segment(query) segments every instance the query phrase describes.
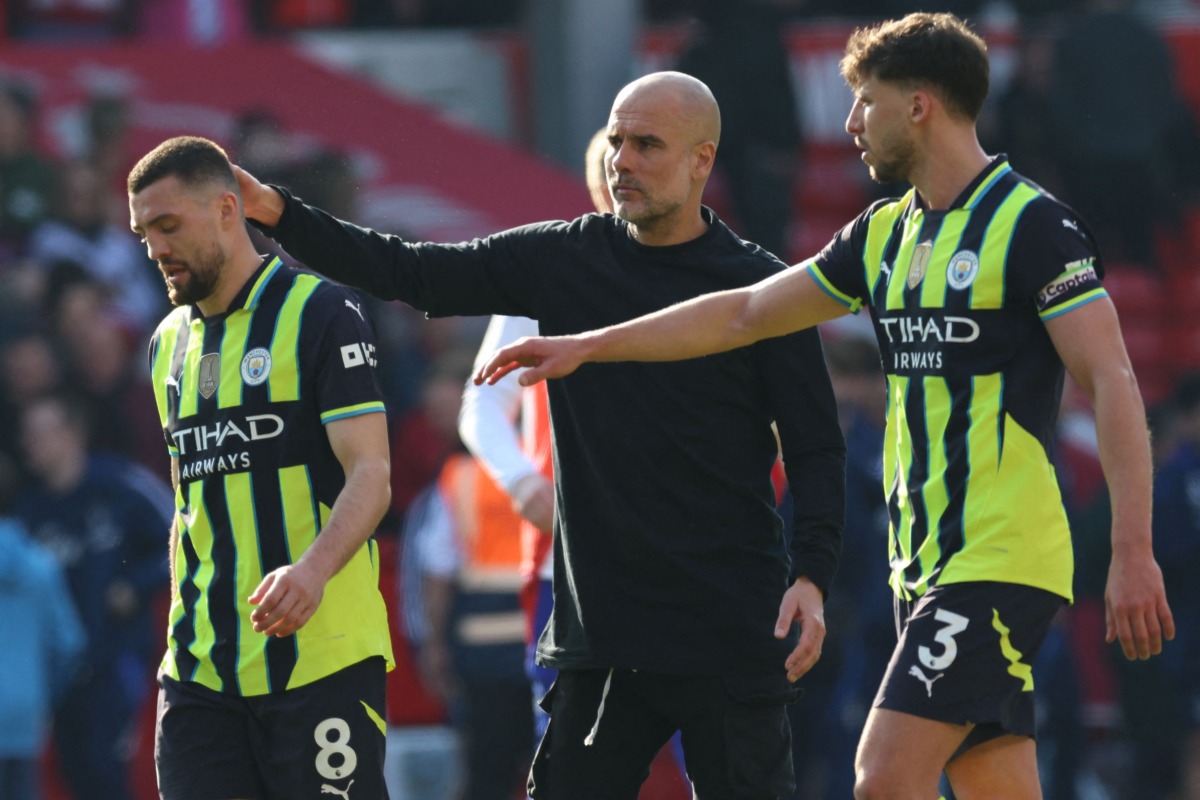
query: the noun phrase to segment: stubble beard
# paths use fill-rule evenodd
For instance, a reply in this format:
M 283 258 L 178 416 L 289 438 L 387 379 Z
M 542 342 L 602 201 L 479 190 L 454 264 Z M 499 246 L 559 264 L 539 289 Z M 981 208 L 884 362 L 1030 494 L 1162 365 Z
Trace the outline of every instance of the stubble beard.
M 886 154 L 879 157 L 878 163 L 870 167 L 870 176 L 876 183 L 883 184 L 907 181 L 912 169 L 915 156 L 915 146 L 909 141 L 885 142 L 881 150 Z
M 224 256 L 219 247 L 215 245 L 208 250 L 200 253 L 190 261 L 171 262 L 187 267 L 187 279 L 177 286 L 167 281 L 168 298 L 175 307 L 195 304 L 206 299 L 213 294 L 220 277 Z

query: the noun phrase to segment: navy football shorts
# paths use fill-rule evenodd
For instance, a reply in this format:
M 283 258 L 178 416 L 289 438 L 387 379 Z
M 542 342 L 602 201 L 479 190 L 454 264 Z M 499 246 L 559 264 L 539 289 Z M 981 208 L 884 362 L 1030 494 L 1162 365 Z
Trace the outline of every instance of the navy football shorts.
M 367 800 L 387 800 L 383 769 L 386 733 L 383 725 L 386 667 L 383 659 L 375 656 L 319 680 L 284 692 L 246 697 L 218 692 L 193 682 L 178 682 L 160 672 L 155 757 L 162 800 L 213 800 L 220 797 L 253 800 L 328 800 L 339 797 Z
M 975 726 L 960 751 L 1005 734 L 1035 737 L 1032 662 L 1058 610 L 1063 607 L 1066 599 L 1051 592 L 1023 585 L 997 582 L 972 582 L 936 586 L 914 602 L 896 599 L 896 624 L 899 638 L 873 706 L 954 724 Z

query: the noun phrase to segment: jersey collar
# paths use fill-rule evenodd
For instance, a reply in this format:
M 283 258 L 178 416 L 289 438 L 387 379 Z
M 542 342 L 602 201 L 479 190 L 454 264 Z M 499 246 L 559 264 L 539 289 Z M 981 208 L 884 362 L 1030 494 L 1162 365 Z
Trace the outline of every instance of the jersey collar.
M 961 209 L 972 210 L 1004 175 L 1012 171 L 1006 155 L 998 154 L 992 158 L 986 167 L 972 180 L 946 211 Z M 920 193 L 914 190 L 910 211 L 920 210 L 925 213 L 931 213 Z
M 216 319 L 223 318 L 238 310 L 254 310 L 259 303 L 267 285 L 282 266 L 282 262 L 278 256 L 264 256 L 261 264 L 250 277 L 236 295 L 225 312 L 208 317 L 204 316 L 194 303 L 191 307 L 190 319 Z

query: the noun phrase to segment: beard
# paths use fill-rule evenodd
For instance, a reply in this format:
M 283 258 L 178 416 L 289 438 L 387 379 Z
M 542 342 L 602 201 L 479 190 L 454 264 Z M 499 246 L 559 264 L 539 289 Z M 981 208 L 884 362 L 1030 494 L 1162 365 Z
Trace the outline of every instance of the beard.
M 910 140 L 897 136 L 893 136 L 883 142 L 878 150 L 873 152 L 876 156 L 877 163 L 870 167 L 871 178 L 876 182 L 882 184 L 907 181 L 912 169 L 915 153 L 915 146 Z
M 176 285 L 167 280 L 168 298 L 174 306 L 192 305 L 204 300 L 213 294 L 220 277 L 222 267 L 224 263 L 224 255 L 215 242 L 211 247 L 198 253 L 193 259 L 168 261 L 163 263 L 187 268 L 186 279 Z
M 643 192 L 640 204 L 626 203 L 616 200 L 614 211 L 617 216 L 635 227 L 645 229 L 652 229 L 661 220 L 674 216 L 683 206 L 683 202 L 672 202 L 659 200 L 647 197 Z

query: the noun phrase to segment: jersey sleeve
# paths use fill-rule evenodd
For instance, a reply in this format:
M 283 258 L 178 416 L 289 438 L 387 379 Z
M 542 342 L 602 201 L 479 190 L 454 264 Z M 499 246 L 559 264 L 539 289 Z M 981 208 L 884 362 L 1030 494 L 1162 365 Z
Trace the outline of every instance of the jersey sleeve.
M 513 372 L 492 385 L 477 385 L 468 381 L 463 393 L 458 429 L 460 437 L 470 452 L 478 458 L 485 471 L 510 494 L 520 480 L 539 470 L 523 452 L 516 422 L 520 408 L 522 388 Z M 496 350 L 526 336 L 536 336 L 539 330 L 536 322 L 525 317 L 493 316 L 479 348 L 474 369 L 481 367 Z
M 1047 321 L 1107 295 L 1101 283 L 1103 272 L 1098 249 L 1090 232 L 1084 223 L 1071 209 L 1049 197 L 1044 197 L 1033 201 L 1022 216 L 1014 235 L 1007 265 L 1009 291 L 1015 292 L 1017 297 L 1033 304 L 1041 319 Z
M 873 207 L 865 211 L 841 229 L 818 254 L 802 263 L 799 267 L 807 270 L 825 292 L 848 308 L 853 313 L 857 313 L 869 298 L 864 260 L 867 231 Z
M 315 356 L 313 364 L 316 400 L 322 423 L 327 424 L 335 420 L 367 413 L 384 412 L 385 408 L 376 375 L 377 355 L 374 331 L 366 308 L 360 299 L 344 288 L 324 282 L 306 313 L 312 312 L 304 327 L 310 332 L 311 350 Z

